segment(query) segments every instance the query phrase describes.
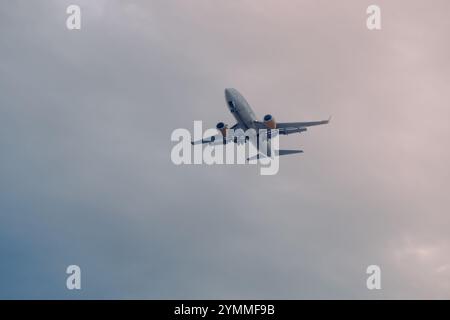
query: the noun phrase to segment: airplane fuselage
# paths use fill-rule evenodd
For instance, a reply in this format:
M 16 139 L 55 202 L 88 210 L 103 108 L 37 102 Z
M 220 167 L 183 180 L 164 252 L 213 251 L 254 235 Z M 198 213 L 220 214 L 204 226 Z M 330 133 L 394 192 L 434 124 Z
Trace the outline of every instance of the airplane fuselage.
M 233 116 L 236 120 L 239 128 L 243 129 L 244 131 L 251 128 L 255 129 L 255 122 L 257 119 L 255 114 L 248 103 L 242 95 L 235 89 L 231 88 L 227 88 L 225 91 L 225 98 L 229 109 Z
M 237 122 L 237 129 L 242 129 L 244 132 L 250 129 L 254 129 L 259 137 L 259 131 L 255 125 L 255 121 L 257 121 L 256 115 L 246 100 L 236 89 L 232 88 L 226 88 L 225 91 L 225 98 L 229 109 L 233 116 Z M 261 153 L 270 156 L 271 154 L 271 142 L 269 137 L 264 137 L 265 145 L 263 149 L 260 148 L 259 138 L 258 137 L 255 142 L 252 138 L 250 141 Z

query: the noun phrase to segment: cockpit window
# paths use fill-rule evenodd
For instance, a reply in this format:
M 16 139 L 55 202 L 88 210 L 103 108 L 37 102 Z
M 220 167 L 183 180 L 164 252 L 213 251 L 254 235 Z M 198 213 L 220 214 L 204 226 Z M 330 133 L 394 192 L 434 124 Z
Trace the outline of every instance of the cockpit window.
M 232 113 L 233 112 L 235 111 L 235 105 L 234 101 L 228 101 L 228 104 Z

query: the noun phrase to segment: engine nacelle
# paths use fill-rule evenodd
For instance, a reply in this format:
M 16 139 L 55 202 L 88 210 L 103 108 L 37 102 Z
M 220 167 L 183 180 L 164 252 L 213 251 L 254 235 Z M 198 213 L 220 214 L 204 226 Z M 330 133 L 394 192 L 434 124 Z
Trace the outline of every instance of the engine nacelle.
M 218 124 L 217 122 L 216 128 L 219 132 L 220 131 L 224 138 L 225 136 L 226 138 L 228 127 L 228 125 L 224 124 L 226 123 L 220 122 Z
M 268 114 L 266 115 L 265 115 L 263 119 L 266 126 L 271 129 L 276 129 L 276 122 L 272 115 Z

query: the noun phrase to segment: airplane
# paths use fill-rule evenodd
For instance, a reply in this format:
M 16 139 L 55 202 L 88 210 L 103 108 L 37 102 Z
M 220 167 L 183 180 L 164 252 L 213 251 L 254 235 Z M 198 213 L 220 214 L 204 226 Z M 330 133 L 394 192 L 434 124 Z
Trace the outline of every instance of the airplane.
M 259 121 L 251 107 L 242 94 L 233 88 L 225 88 L 225 97 L 229 110 L 237 122 L 230 129 L 235 131 L 242 128 L 242 133 L 249 129 L 254 129 L 257 133 L 262 129 L 267 131 L 267 140 L 268 146 L 265 153 L 260 150 L 259 143 L 256 146 L 259 153 L 256 157 L 265 156 L 271 156 L 270 149 L 271 129 L 277 129 L 279 135 L 287 135 L 295 133 L 306 132 L 308 127 L 326 124 L 330 123 L 331 117 L 327 120 L 303 122 L 276 122 L 272 115 L 268 114 L 263 117 L 263 121 Z M 236 136 L 230 137 L 227 135 L 228 127 L 224 122 L 218 122 L 215 128 L 220 132 L 217 135 L 197 141 L 191 141 L 192 145 L 209 143 L 210 144 L 225 144 L 232 141 L 235 143 L 246 143 L 249 139 L 245 136 L 243 140 Z M 302 150 L 278 150 L 278 156 L 291 154 L 302 153 Z

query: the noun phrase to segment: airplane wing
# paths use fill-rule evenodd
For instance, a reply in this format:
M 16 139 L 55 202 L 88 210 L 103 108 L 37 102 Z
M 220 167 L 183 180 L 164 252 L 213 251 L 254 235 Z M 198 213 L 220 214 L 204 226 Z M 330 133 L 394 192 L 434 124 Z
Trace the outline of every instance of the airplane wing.
M 327 120 L 316 121 L 306 122 L 295 122 L 281 123 L 277 123 L 277 129 L 294 128 L 304 128 L 312 126 L 327 124 L 330 122 L 331 118 L 331 117 Z
M 279 134 L 286 135 L 307 131 L 307 127 L 319 125 L 327 124 L 330 122 L 331 118 L 331 117 L 327 120 L 316 121 L 306 122 L 295 122 L 277 123 L 275 128 L 279 130 Z M 255 124 L 258 130 L 261 129 L 270 129 L 262 122 L 258 121 L 254 121 Z
M 218 135 L 213 136 L 203 139 L 195 141 L 191 141 L 192 146 L 193 145 L 204 144 L 208 143 L 209 144 L 216 145 L 227 144 L 227 143 L 232 141 L 233 140 L 232 137 L 223 137 L 222 134 L 218 134 Z

